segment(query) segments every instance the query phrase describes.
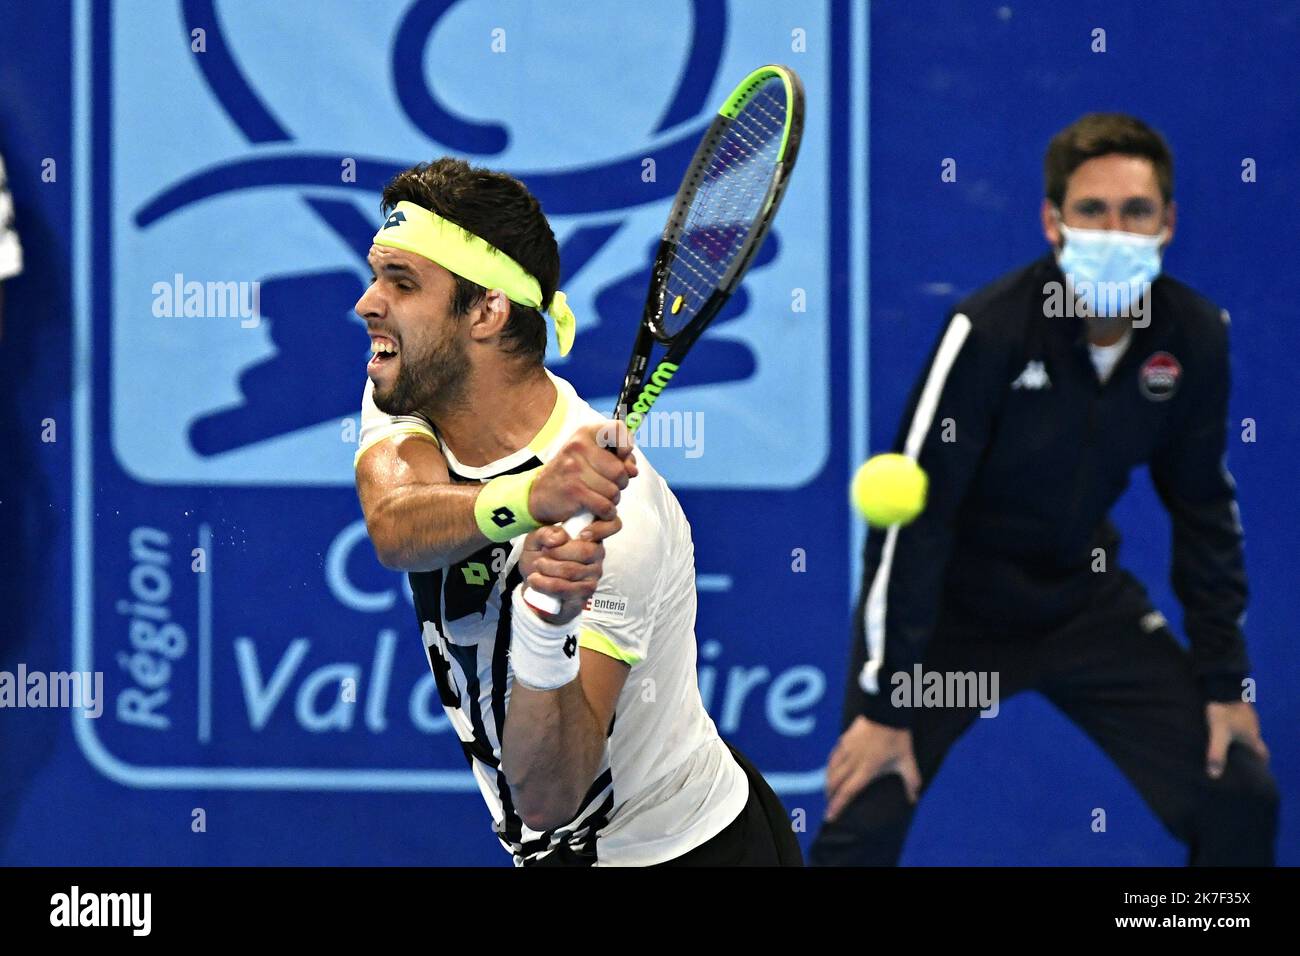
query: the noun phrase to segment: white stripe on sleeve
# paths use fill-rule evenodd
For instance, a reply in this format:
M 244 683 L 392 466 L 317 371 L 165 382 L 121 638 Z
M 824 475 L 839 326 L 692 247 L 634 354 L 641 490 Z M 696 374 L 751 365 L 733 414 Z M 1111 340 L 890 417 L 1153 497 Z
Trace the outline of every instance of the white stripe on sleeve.
M 911 420 L 903 452 L 915 460 L 933 423 L 933 419 L 950 371 L 971 329 L 971 322 L 965 314 L 957 313 L 952 319 L 936 353 Z M 878 674 L 884 659 L 886 603 L 893 557 L 900 526 L 896 525 L 888 530 L 882 550 L 881 560 L 869 590 L 864 612 L 864 628 L 868 649 L 867 659 L 859 676 L 859 684 L 866 693 L 875 694 L 879 692 Z

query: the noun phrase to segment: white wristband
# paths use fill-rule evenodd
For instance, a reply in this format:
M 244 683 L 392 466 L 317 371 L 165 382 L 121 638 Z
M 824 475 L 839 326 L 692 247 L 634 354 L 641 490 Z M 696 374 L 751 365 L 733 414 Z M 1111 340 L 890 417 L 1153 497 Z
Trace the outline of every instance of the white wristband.
M 523 598 L 523 587 L 515 587 L 512 597 L 511 642 L 510 659 L 515 678 L 531 688 L 539 690 L 552 690 L 569 683 L 577 677 L 579 672 L 578 631 L 579 617 L 566 624 L 550 624 L 541 619 Z

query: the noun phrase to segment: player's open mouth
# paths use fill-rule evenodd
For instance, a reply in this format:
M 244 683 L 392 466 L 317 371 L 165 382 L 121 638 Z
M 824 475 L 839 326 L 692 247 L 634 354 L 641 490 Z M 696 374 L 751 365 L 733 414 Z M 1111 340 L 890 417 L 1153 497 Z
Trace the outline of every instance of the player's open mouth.
M 368 369 L 375 369 L 379 367 L 396 361 L 398 354 L 398 347 L 394 341 L 384 336 L 373 336 L 371 340 L 371 350 L 372 356 L 368 364 Z

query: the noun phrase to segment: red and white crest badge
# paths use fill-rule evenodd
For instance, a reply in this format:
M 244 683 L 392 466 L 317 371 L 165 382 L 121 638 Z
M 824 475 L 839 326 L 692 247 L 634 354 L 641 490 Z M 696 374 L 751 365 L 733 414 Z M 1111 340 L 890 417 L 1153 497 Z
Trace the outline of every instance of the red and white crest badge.
M 1153 401 L 1163 401 L 1172 397 L 1177 390 L 1182 374 L 1182 367 L 1176 358 L 1169 353 L 1161 351 L 1153 354 L 1142 365 L 1139 372 L 1139 388 L 1145 397 Z

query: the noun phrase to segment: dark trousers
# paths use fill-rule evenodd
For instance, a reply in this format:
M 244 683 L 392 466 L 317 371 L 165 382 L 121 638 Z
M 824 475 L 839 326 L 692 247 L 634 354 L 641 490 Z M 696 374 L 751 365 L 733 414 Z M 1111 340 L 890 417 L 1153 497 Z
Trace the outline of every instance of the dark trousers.
M 925 652 L 924 672 L 997 671 L 1001 701 L 1026 688 L 1041 692 L 1110 756 L 1172 835 L 1187 845 L 1191 866 L 1272 866 L 1279 800 L 1276 784 L 1264 761 L 1240 744 L 1231 745 L 1223 776 L 1212 781 L 1205 772 L 1208 740 L 1204 705 L 1195 680 L 1191 658 L 1166 627 L 1142 621 L 1152 610 L 1142 586 L 1124 571 L 1115 575 L 1086 611 L 1066 625 L 1044 636 L 993 635 L 945 617 Z M 810 851 L 810 863 L 820 866 L 896 865 L 916 807 L 908 802 L 899 775 L 891 774 L 873 781 L 847 806 L 835 822 L 825 822 Z M 914 711 L 913 747 L 925 792 L 951 746 L 978 717 L 978 710 L 922 707 Z

